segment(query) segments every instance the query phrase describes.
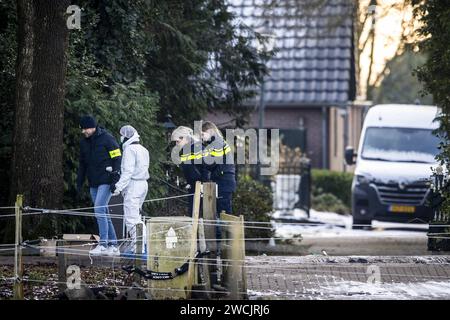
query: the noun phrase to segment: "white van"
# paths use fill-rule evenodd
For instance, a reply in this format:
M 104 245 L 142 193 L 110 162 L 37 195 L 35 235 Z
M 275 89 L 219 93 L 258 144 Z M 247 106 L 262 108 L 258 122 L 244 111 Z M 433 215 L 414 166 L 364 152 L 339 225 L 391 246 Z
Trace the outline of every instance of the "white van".
M 438 153 L 439 139 L 431 132 L 438 127 L 438 121 L 432 121 L 437 117 L 438 108 L 434 106 L 388 104 L 390 105 L 377 105 L 370 108 L 365 118 L 357 155 L 351 146 L 346 148 L 345 157 L 347 164 L 356 164 L 352 186 L 352 204 L 353 228 L 360 228 L 371 225 L 372 220 L 400 222 L 428 222 L 431 217 L 431 209 L 425 205 L 429 189 L 427 182 L 432 174 L 431 167 L 435 168 L 437 164 L 435 157 Z

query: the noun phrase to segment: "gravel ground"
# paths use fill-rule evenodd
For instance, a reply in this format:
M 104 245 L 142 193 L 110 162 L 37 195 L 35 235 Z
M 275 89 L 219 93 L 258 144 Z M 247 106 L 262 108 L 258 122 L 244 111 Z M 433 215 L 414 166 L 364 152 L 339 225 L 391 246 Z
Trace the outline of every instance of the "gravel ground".
M 57 264 L 53 263 L 38 263 L 24 266 L 24 298 L 27 300 L 46 300 L 59 299 Z M 114 272 L 112 269 L 99 266 L 80 266 L 81 276 L 82 281 L 90 287 L 105 287 L 103 291 L 107 297 L 112 298 L 118 295 L 122 286 L 126 286 L 129 282 L 128 275 L 117 267 Z M 11 265 L 2 265 L 0 268 L 0 299 L 11 299 L 13 295 L 13 283 L 12 278 L 15 268 Z

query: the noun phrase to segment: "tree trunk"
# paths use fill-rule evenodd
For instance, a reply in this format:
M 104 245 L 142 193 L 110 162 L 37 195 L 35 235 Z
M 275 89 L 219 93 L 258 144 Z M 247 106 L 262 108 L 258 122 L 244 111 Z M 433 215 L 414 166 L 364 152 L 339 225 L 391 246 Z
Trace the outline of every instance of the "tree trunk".
M 18 44 L 16 97 L 11 186 L 11 201 L 18 194 L 24 194 L 24 205 L 42 208 L 61 208 L 62 204 L 64 188 L 63 173 L 63 132 L 65 81 L 67 61 L 68 31 L 66 24 L 66 9 L 70 4 L 69 0 L 17 0 L 18 18 Z M 48 220 L 38 216 L 36 218 L 28 217 L 23 222 L 30 222 L 24 225 L 24 233 L 31 236 L 39 232 L 48 233 L 53 231 L 51 227 L 42 223 Z
M 372 12 L 371 23 L 371 27 L 369 35 L 369 37 L 371 40 L 371 49 L 369 59 L 369 67 L 366 85 L 366 99 L 369 100 L 373 100 L 373 89 L 375 84 L 370 81 L 372 76 L 373 70 L 374 58 L 375 40 L 376 36 L 375 32 L 376 22 L 376 11 Z M 377 5 L 377 1 L 375 0 L 371 0 L 370 5 L 378 6 Z

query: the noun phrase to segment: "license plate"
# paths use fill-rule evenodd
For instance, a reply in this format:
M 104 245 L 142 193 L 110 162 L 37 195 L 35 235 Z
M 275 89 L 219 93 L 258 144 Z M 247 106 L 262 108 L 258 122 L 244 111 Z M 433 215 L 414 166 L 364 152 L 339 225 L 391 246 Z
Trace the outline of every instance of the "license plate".
M 402 213 L 413 213 L 415 212 L 415 208 L 414 206 L 398 205 L 392 205 L 389 207 L 389 211 L 391 212 Z

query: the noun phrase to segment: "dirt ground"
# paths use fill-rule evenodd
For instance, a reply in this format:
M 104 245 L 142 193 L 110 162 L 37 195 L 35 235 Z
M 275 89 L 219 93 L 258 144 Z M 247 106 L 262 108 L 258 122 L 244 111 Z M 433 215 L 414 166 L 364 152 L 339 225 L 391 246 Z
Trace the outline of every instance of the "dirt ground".
M 58 268 L 56 263 L 40 262 L 33 264 L 25 264 L 23 277 L 24 283 L 24 298 L 28 300 L 45 300 L 60 299 L 60 291 L 58 285 Z M 120 289 L 128 284 L 128 276 L 125 272 L 120 270 L 120 265 L 115 270 L 99 266 L 87 266 L 81 265 L 80 268 L 82 281 L 92 287 L 103 288 L 102 290 L 108 298 L 112 298 L 119 295 Z M 0 299 L 11 299 L 13 295 L 13 283 L 12 279 L 14 271 L 14 266 L 10 265 L 2 265 L 0 268 Z

